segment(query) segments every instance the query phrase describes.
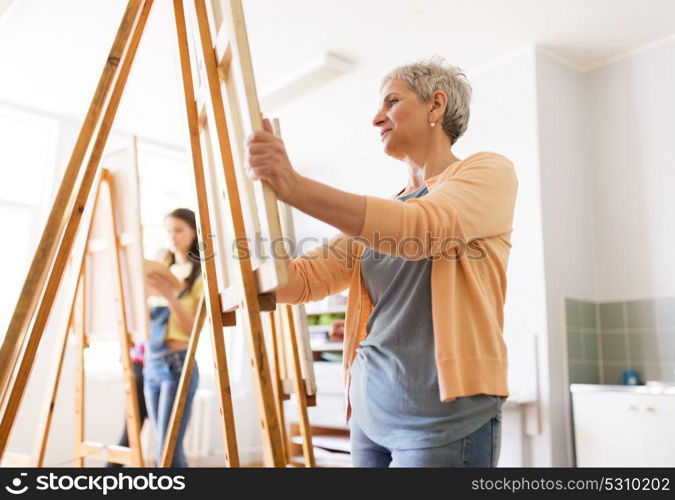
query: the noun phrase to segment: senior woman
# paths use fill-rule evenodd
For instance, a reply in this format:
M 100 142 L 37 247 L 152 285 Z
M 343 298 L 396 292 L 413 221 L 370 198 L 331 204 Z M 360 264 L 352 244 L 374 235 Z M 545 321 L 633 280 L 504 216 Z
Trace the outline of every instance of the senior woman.
M 508 395 L 506 346 L 502 336 L 507 264 L 517 181 L 511 161 L 496 153 L 480 152 L 459 160 L 451 149 L 467 128 L 471 90 L 462 71 L 437 58 L 394 69 L 384 77 L 373 125 L 378 128 L 385 153 L 405 163 L 410 177 L 406 187 L 389 199 L 344 192 L 302 176 L 293 170 L 282 140 L 273 135 L 268 120 L 264 131 L 251 134 L 245 143 L 249 177 L 267 181 L 281 200 L 341 231 L 329 243 L 290 261 L 291 283 L 277 291 L 277 301 L 291 303 L 314 301 L 349 288 L 345 330 L 344 365 L 353 462 L 356 467 L 496 467 L 501 445 L 501 406 Z

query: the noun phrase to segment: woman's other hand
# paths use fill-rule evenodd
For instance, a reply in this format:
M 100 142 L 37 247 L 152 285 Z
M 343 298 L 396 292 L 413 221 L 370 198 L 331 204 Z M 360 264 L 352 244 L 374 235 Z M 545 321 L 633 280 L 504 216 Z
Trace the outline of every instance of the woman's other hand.
M 266 181 L 272 188 L 278 198 L 284 202 L 288 202 L 298 182 L 300 176 L 294 170 L 289 159 L 282 139 L 274 135 L 271 123 L 268 119 L 264 119 L 264 131 L 255 132 L 249 135 L 245 142 L 245 163 L 247 167 L 247 175 L 254 180 L 258 179 Z
M 147 281 L 148 285 L 158 291 L 161 295 L 167 299 L 174 298 L 174 295 L 171 282 L 161 274 L 156 272 L 152 272 L 147 274 Z

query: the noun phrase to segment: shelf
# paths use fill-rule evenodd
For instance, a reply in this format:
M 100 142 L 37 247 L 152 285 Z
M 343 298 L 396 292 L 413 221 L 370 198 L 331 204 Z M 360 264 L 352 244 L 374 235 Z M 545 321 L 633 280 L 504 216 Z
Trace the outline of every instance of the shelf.
M 308 329 L 310 333 L 315 332 L 330 332 L 331 329 L 331 325 L 309 325 Z
M 321 342 L 312 342 L 310 343 L 312 351 L 316 352 L 331 351 L 343 351 L 343 342 L 327 342 L 323 341 Z
M 312 425 L 312 441 L 314 454 L 317 467 L 352 467 L 352 460 L 350 452 L 350 440 L 348 428 L 331 428 L 320 426 Z M 291 447 L 292 461 L 294 465 L 301 466 L 305 463 L 302 454 L 302 438 L 299 432 L 299 428 L 297 423 L 292 423 L 290 427 Z
M 319 448 L 333 452 L 350 453 L 350 440 L 349 436 L 331 435 L 317 435 L 312 437 L 312 443 L 315 448 Z M 302 436 L 293 436 L 291 441 L 296 444 L 302 445 L 303 441 Z
M 335 305 L 326 307 L 324 306 L 309 306 L 307 303 L 305 306 L 305 311 L 307 315 L 333 314 L 342 314 L 346 313 L 346 305 Z
M 314 449 L 316 467 L 321 468 L 351 468 L 353 467 L 351 455 L 347 453 L 335 452 L 331 452 L 318 448 Z M 291 457 L 291 462 L 297 467 L 302 467 L 304 463 L 304 457 L 299 455 Z

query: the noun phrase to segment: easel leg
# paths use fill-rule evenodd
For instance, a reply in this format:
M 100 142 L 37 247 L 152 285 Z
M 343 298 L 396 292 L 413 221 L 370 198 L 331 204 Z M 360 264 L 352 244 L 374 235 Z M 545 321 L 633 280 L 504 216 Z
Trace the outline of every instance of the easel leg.
M 160 463 L 156 465 L 159 467 L 170 467 L 175 449 L 176 442 L 181 425 L 188 393 L 194 367 L 196 350 L 198 345 L 200 334 L 206 318 L 206 308 L 203 296 L 198 306 L 188 347 L 186 358 L 181 375 L 169 422 L 164 439 L 164 443 Z
M 85 378 L 84 351 L 88 344 L 86 337 L 86 309 L 88 245 L 94 220 L 101 190 L 101 177 L 99 176 L 96 187 L 85 245 L 82 256 L 79 287 L 76 291 L 74 311 L 72 317 L 72 323 L 75 341 L 74 356 L 75 373 L 74 382 L 75 407 L 74 416 L 74 467 L 84 467 L 84 450 L 83 446 L 85 433 L 85 408 L 84 404 L 85 390 Z
M 125 402 L 127 425 L 127 433 L 129 441 L 129 447 L 131 451 L 132 463 L 135 467 L 144 467 L 143 456 L 141 447 L 140 432 L 141 426 L 139 405 L 134 370 L 130 355 L 132 345 L 128 328 L 124 289 L 122 281 L 122 273 L 120 261 L 120 242 L 115 225 L 116 215 L 111 193 L 107 171 L 105 171 L 102 180 L 107 184 L 109 197 L 111 202 L 110 221 L 111 234 L 114 234 L 115 247 L 112 253 L 115 267 L 117 288 L 115 298 L 119 320 L 118 327 L 120 338 L 121 357 L 125 389 Z
M 86 345 L 85 336 L 85 302 L 86 282 L 85 278 L 86 274 L 86 256 L 84 266 L 83 264 L 82 280 L 77 299 L 77 303 L 79 307 L 77 311 L 78 318 L 74 321 L 76 343 L 74 351 L 75 361 L 75 410 L 74 451 L 75 456 L 74 467 L 84 467 L 84 460 L 82 450 L 82 443 L 84 442 L 85 428 L 84 400 L 85 382 L 84 355 L 84 350 Z
M 315 467 L 315 460 L 312 441 L 311 426 L 310 427 L 307 405 L 307 393 L 301 369 L 297 337 L 297 333 L 293 316 L 292 306 L 285 303 L 282 307 L 282 313 L 285 325 L 284 332 L 291 357 L 293 369 L 293 382 L 295 395 L 297 399 L 299 416 L 299 424 L 303 439 L 302 449 L 306 467 Z
M 126 425 L 132 460 L 133 467 L 144 467 L 144 462 L 141 444 L 140 432 L 141 428 L 139 403 L 133 366 L 130 356 L 130 352 L 131 344 L 128 340 L 128 333 L 123 332 L 119 335 L 127 337 L 127 341 L 122 343 L 122 356 L 123 372 L 125 387 L 125 402 L 127 426 Z
M 283 360 L 281 353 L 283 346 L 281 339 L 282 335 L 277 329 L 276 318 L 276 311 L 273 311 L 268 314 L 270 324 L 272 356 L 273 378 L 273 386 L 277 411 L 282 437 L 282 443 L 287 464 L 290 463 L 290 444 L 286 427 L 283 403 L 284 399 L 284 392 L 282 374 L 281 368 Z
M 74 322 L 75 308 L 84 279 L 82 270 L 80 270 L 79 277 L 76 284 L 72 299 L 67 323 L 60 336 L 57 343 L 59 347 L 49 378 L 51 384 L 45 396 L 40 418 L 36 440 L 33 455 L 33 465 L 36 467 L 43 467 L 46 451 L 58 389 L 63 367 L 63 362 L 70 332 Z
M 4 454 L 35 358 L 37 350 L 54 302 L 63 274 L 68 256 L 71 252 L 85 205 L 89 196 L 103 150 L 114 119 L 121 96 L 152 4 L 152 0 L 130 0 L 113 48 L 119 50 L 119 56 L 109 56 L 102 78 L 104 80 L 110 66 L 116 68 L 119 64 L 119 70 L 109 76 L 108 86 L 114 79 L 114 87 L 105 108 L 105 112 L 86 166 L 80 182 L 74 204 L 67 218 L 67 222 L 40 302 L 22 354 L 19 359 L 16 374 L 3 391 L 3 398 L 7 397 L 0 422 L 0 458 Z M 9 370 L 13 368 L 13 352 L 22 339 L 22 332 L 28 320 L 22 320 L 15 323 L 15 329 L 8 330 L 7 349 L 3 341 L 3 347 L 0 351 L 4 356 L 2 361 L 10 363 Z M 93 102 L 85 122 L 92 120 L 98 121 L 99 108 L 95 107 Z M 20 315 L 25 314 L 22 304 L 21 298 L 16 310 Z M 34 286 L 36 294 L 40 283 L 35 283 L 28 287 L 27 294 Z M 41 270 L 36 268 L 34 280 L 43 274 Z M 37 267 L 48 266 L 49 262 L 40 262 Z M 52 242 L 46 242 L 44 246 L 49 247 Z M 26 302 L 32 302 L 33 298 L 27 298 Z M 128 38 L 133 26 L 133 35 Z M 102 97 L 97 92 L 95 99 Z M 81 164 L 75 167 L 78 172 Z M 40 256 L 40 247 L 36 255 Z M 108 93 L 106 88 L 105 97 Z
M 190 143 L 198 202 L 198 233 L 204 247 L 201 257 L 201 265 L 205 285 L 204 289 L 206 312 L 211 321 L 213 338 L 212 338 L 216 380 L 218 388 L 222 427 L 225 443 L 225 462 L 230 467 L 239 467 L 239 456 L 234 423 L 234 414 L 224 340 L 223 336 L 224 330 L 223 317 L 218 289 L 216 269 L 212 250 L 209 240 L 212 236 L 212 231 L 208 203 L 202 156 L 202 149 L 199 132 L 198 118 L 190 60 L 186 26 L 182 0 L 174 0 L 174 8 L 178 45 Z

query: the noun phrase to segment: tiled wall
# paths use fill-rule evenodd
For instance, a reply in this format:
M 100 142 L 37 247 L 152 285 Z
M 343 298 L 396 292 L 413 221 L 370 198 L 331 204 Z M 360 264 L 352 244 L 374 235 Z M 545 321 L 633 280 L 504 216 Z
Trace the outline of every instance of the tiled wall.
M 649 380 L 675 381 L 675 298 L 663 298 L 616 302 L 595 302 L 570 299 L 565 299 L 567 343 L 570 383 L 620 384 L 621 374 L 626 369 L 635 369 L 642 384 Z

